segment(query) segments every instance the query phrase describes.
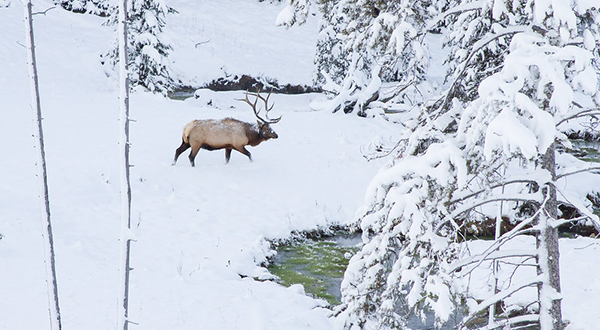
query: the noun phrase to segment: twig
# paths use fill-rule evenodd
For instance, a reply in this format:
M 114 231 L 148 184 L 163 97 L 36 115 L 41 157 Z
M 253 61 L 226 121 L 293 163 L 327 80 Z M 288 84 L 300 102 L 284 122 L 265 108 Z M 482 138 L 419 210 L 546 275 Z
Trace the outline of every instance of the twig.
M 588 109 L 577 113 L 569 117 L 563 119 L 559 121 L 555 126 L 559 126 L 563 123 L 572 119 L 574 119 L 586 116 L 600 115 L 600 108 L 591 108 L 593 109 Z M 575 102 L 573 102 L 576 106 L 581 107 L 580 105 Z
M 199 48 L 197 47 L 203 44 L 209 43 L 211 40 L 212 39 L 209 39 L 206 41 L 199 42 L 195 44 L 195 48 Z
M 51 7 L 45 10 L 46 11 L 32 13 L 32 16 L 39 15 L 41 14 L 46 15 L 47 12 L 51 10 L 56 8 L 56 6 L 52 7 Z
M 580 173 L 589 171 L 600 170 L 600 167 L 589 167 L 591 168 L 582 169 L 571 172 L 565 173 L 562 174 L 557 176 L 557 180 L 564 177 Z

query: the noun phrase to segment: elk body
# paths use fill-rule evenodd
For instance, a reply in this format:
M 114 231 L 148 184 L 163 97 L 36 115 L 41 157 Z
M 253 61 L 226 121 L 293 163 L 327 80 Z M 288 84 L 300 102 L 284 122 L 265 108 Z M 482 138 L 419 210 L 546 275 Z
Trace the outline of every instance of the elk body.
M 173 164 L 174 166 L 178 158 L 184 151 L 191 148 L 189 159 L 192 166 L 195 166 L 195 158 L 200 149 L 212 150 L 225 149 L 225 154 L 226 162 L 229 162 L 232 150 L 235 150 L 247 156 L 252 161 L 251 154 L 246 148 L 246 146 L 256 146 L 261 143 L 270 139 L 275 139 L 279 137 L 273 130 L 270 125 L 278 122 L 282 117 L 271 120 L 268 117 L 268 112 L 272 109 L 273 105 L 269 108 L 268 101 L 270 94 L 264 99 L 258 92 L 254 94 L 246 92 L 246 98 L 243 100 L 251 106 L 255 115 L 258 119 L 256 124 L 244 122 L 233 118 L 199 120 L 195 120 L 185 125 L 183 129 L 182 144 L 176 149 Z M 266 121 L 258 115 L 260 111 L 256 109 L 257 103 L 259 99 L 265 102 Z M 251 102 L 248 98 L 249 94 L 256 97 L 255 101 Z

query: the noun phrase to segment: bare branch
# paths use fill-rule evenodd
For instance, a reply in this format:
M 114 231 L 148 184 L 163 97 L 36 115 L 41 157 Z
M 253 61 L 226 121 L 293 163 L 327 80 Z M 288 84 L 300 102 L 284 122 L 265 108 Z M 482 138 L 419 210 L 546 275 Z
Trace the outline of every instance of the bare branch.
M 570 120 L 582 117 L 589 116 L 600 115 L 600 106 L 599 108 L 595 108 L 589 109 L 584 110 L 561 120 L 555 125 L 558 126 Z M 575 105 L 581 107 L 581 106 L 575 103 Z
M 600 221 L 597 215 L 591 212 L 582 204 L 577 201 L 575 202 L 570 201 L 567 195 L 555 186 L 557 193 L 559 193 L 569 205 L 575 208 L 579 212 L 586 218 L 592 221 L 593 224 L 597 231 L 600 232 Z M 562 224 L 558 220 L 552 222 L 553 229 Z M 572 222 L 576 220 L 572 219 L 567 222 Z M 554 225 L 556 222 L 556 226 Z
M 475 263 L 479 263 L 482 261 L 498 259 L 510 258 L 515 257 L 534 257 L 537 255 L 530 252 L 532 251 L 518 250 L 505 250 L 507 251 L 492 250 L 492 252 L 485 254 L 478 254 L 462 260 L 451 265 L 449 271 L 453 272 L 465 266 Z
M 563 219 L 554 221 L 551 223 L 551 227 L 556 228 L 560 226 L 568 223 L 580 221 L 589 219 L 589 217 L 587 216 L 583 216 L 579 217 L 570 219 Z
M 195 48 L 199 48 L 197 47 L 203 44 L 209 43 L 211 40 L 212 39 L 208 39 L 208 40 L 196 43 L 195 46 Z
M 557 175 L 557 180 L 564 177 L 577 174 L 579 173 L 591 171 L 596 171 L 594 170 L 600 171 L 600 167 L 588 167 L 590 168 L 581 169 L 571 172 L 560 174 L 562 175 Z
M 488 188 L 479 190 L 480 191 L 473 192 L 466 195 L 460 196 L 454 199 L 449 202 L 451 204 L 461 202 L 472 197 L 475 197 L 480 194 L 491 190 L 496 188 L 500 188 L 507 185 L 521 183 L 534 183 L 538 182 L 535 180 L 521 179 L 518 179 L 514 180 L 510 180 L 505 182 L 501 182 L 497 184 L 493 185 Z
M 398 149 L 398 147 L 407 141 L 409 139 L 401 139 L 395 143 L 393 147 L 389 148 L 390 149 L 386 151 L 382 150 L 375 150 L 380 154 L 371 153 L 373 154 L 369 155 L 365 153 L 363 153 L 363 158 L 364 158 L 368 161 L 373 161 L 371 160 L 377 159 L 384 158 L 388 156 Z
M 485 327 L 479 328 L 479 330 L 486 330 L 505 329 L 508 325 L 510 329 L 516 329 L 510 326 L 515 324 L 530 323 L 539 323 L 539 315 L 535 314 L 525 314 L 527 315 L 522 315 L 510 318 L 495 321 L 494 323 L 486 325 Z
M 523 229 L 536 220 L 536 219 L 543 210 L 543 207 L 539 207 L 538 209 L 532 216 L 516 225 L 513 229 L 498 238 L 485 250 L 480 254 L 485 257 L 479 260 L 477 264 L 469 271 L 466 273 L 470 273 L 474 269 L 480 266 L 484 261 L 486 256 L 496 251 L 507 242 L 513 238 L 519 235 L 525 234 L 531 232 L 535 232 L 539 230 L 535 226 L 527 229 Z
M 478 314 L 497 302 L 501 301 L 515 293 L 525 288 L 538 285 L 543 282 L 543 275 L 537 275 L 533 280 L 525 282 L 519 285 L 517 285 L 513 288 L 509 290 L 505 290 L 501 291 L 486 299 L 476 306 L 476 308 L 469 313 L 469 315 L 464 318 L 461 324 L 464 325 L 474 319 Z
M 542 195 L 538 193 L 534 193 L 532 194 L 506 194 L 498 196 L 493 196 L 489 198 L 474 202 L 474 203 L 458 208 L 450 215 L 452 218 L 456 218 L 470 211 L 475 208 L 491 203 L 505 201 L 528 202 L 532 202 L 539 206 L 539 202 L 537 202 Z
M 47 12 L 51 10 L 57 8 L 55 7 L 51 7 L 45 10 L 46 11 L 32 13 L 32 16 L 44 14 L 42 15 L 46 15 Z

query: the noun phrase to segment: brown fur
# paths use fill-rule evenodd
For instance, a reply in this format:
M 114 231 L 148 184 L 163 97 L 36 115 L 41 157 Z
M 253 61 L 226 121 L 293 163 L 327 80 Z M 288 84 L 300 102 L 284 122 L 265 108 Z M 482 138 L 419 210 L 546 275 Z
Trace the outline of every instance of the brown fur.
M 259 121 L 255 124 L 245 122 L 232 118 L 226 118 L 219 120 L 210 119 L 204 120 L 195 120 L 185 125 L 183 129 L 182 144 L 176 150 L 173 165 L 177 162 L 178 156 L 190 147 L 192 149 L 189 156 L 191 166 L 195 165 L 194 161 L 197 154 L 200 149 L 212 150 L 225 149 L 226 162 L 228 163 L 231 155 L 231 150 L 235 150 L 247 156 L 252 161 L 251 154 L 245 147 L 249 145 L 256 146 L 262 142 L 271 139 L 275 139 L 279 137 L 271 128 L 268 123 L 263 123 Z

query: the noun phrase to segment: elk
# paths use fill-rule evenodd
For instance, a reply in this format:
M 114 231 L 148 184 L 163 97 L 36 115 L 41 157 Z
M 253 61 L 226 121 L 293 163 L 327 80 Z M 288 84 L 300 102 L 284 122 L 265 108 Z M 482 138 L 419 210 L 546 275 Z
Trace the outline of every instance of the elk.
M 233 118 L 197 120 L 194 120 L 184 126 L 183 130 L 182 143 L 176 150 L 173 165 L 175 165 L 179 156 L 186 150 L 191 147 L 189 158 L 191 165 L 195 166 L 195 158 L 200 149 L 212 150 L 225 149 L 225 155 L 226 163 L 230 162 L 231 150 L 235 150 L 247 156 L 251 162 L 252 160 L 251 153 L 244 147 L 249 146 L 256 146 L 265 141 L 278 138 L 278 136 L 269 125 L 279 122 L 282 116 L 271 120 L 268 116 L 274 105 L 268 106 L 268 101 L 271 94 L 270 91 L 266 98 L 260 95 L 260 91 L 253 93 L 246 91 L 245 99 L 237 99 L 243 101 L 250 105 L 257 119 L 257 124 L 244 122 Z M 260 110 L 257 110 L 257 104 L 259 99 L 264 102 L 265 116 L 266 120 L 259 115 Z M 254 102 L 250 102 L 249 95 L 255 96 Z

